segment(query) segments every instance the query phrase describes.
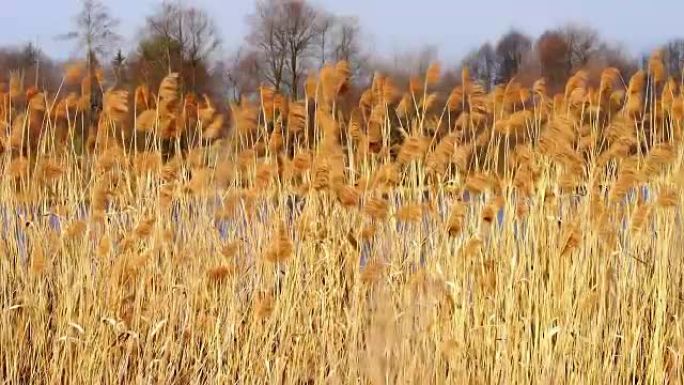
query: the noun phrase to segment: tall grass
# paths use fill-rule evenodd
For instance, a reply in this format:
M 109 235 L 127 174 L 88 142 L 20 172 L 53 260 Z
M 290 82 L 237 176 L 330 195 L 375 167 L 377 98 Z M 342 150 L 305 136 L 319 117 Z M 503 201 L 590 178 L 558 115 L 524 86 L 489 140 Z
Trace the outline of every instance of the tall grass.
M 4 126 L 0 215 L 0 378 L 3 383 L 190 383 L 408 383 L 549 383 L 681 383 L 684 379 L 682 188 L 682 121 L 684 117 L 684 87 L 664 75 L 660 56 L 654 54 L 649 69 L 624 80 L 610 67 L 596 84 L 582 71 L 571 77 L 563 94 L 548 96 L 542 80 L 529 89 L 513 81 L 488 93 L 465 72 L 450 96 L 431 92 L 441 73 L 437 65 L 413 79 L 405 92 L 380 74 L 352 108 L 339 102 L 349 80 L 346 63 L 326 67 L 306 81 L 306 98 L 293 102 L 264 86 L 256 99 L 231 106 L 230 121 L 210 99 L 179 95 L 177 75 L 167 76 L 156 96 L 143 85 L 134 92 L 108 91 L 97 127 L 90 128 L 83 119 L 89 92 L 51 95 L 23 89 L 18 78 L 1 98 L 0 123 Z M 65 81 L 82 78 L 71 69 Z

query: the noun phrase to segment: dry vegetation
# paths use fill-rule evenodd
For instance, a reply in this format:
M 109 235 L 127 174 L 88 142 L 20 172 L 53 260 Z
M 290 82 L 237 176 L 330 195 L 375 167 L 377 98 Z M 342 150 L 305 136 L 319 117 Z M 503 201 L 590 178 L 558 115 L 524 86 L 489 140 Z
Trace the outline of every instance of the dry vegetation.
M 460 84 L 447 96 L 431 92 L 441 73 L 438 65 L 413 78 L 405 91 L 379 74 L 355 106 L 342 108 L 335 102 L 347 87 L 348 67 L 343 61 L 306 81 L 306 97 L 295 102 L 263 87 L 258 101 L 244 100 L 226 113 L 207 98 L 180 95 L 177 75 L 169 74 L 156 94 L 142 85 L 133 93 L 109 90 L 95 127 L 88 128 L 89 79 L 77 65 L 66 69 L 65 84 L 83 81 L 82 93 L 48 95 L 22 86 L 17 75 L 1 99 L 2 155 L 0 267 L 0 377 L 3 383 L 151 383 L 160 384 L 231 383 L 403 383 L 544 383 L 680 383 L 684 378 L 683 268 L 682 215 L 684 87 L 669 78 L 657 53 L 646 69 L 625 80 L 616 69 L 607 68 L 595 85 L 580 71 L 569 80 L 562 95 L 549 96 L 541 79 L 529 90 L 514 80 L 488 93 L 464 71 Z

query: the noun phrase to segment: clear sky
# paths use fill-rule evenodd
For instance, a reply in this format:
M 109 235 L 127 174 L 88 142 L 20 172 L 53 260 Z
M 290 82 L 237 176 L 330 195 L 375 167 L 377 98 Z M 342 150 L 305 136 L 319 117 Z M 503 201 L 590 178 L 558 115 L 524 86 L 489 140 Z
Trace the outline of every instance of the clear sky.
M 314 0 L 310 2 L 337 14 L 358 16 L 364 31 L 364 42 L 376 52 L 387 54 L 404 51 L 426 44 L 436 45 L 443 60 L 455 60 L 471 49 L 486 41 L 495 41 L 497 37 L 513 27 L 535 36 L 548 28 L 571 22 L 595 27 L 607 41 L 622 43 L 632 54 L 648 52 L 657 44 L 675 37 L 684 37 L 684 0 L 498 0 L 472 1 L 442 0 Z M 16 45 L 34 41 L 48 54 L 64 59 L 75 52 L 73 44 L 57 41 L 54 37 L 70 30 L 73 15 L 79 8 L 80 0 L 0 0 L 0 45 Z M 241 43 L 246 29 L 246 16 L 254 8 L 254 0 L 185 0 L 186 2 L 204 7 L 214 16 L 222 34 L 225 52 L 229 51 Z M 161 0 L 104 0 L 112 12 L 121 21 L 120 32 L 126 39 L 124 50 L 129 48 L 145 18 Z

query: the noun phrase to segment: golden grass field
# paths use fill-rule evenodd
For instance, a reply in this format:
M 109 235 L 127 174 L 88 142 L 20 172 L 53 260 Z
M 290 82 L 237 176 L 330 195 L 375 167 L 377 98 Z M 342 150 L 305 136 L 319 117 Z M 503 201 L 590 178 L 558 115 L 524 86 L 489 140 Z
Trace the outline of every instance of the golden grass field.
M 44 93 L 24 88 L 16 75 L 1 99 L 2 155 L 0 267 L 0 384 L 257 384 L 659 384 L 684 382 L 684 262 L 682 222 L 684 87 L 668 77 L 657 53 L 646 68 L 627 80 L 610 67 L 594 82 L 582 71 L 574 75 L 560 94 L 549 95 L 542 80 L 529 89 L 514 81 L 486 93 L 464 70 L 460 84 L 448 95 L 432 93 L 441 71 L 435 64 L 402 89 L 380 74 L 354 104 L 343 108 L 336 102 L 347 86 L 348 68 L 343 61 L 306 80 L 306 98 L 293 102 L 263 86 L 256 99 L 231 106 L 229 115 L 207 98 L 180 95 L 178 77 L 171 73 L 154 93 L 142 85 L 133 92 L 107 91 L 96 127 L 88 128 L 84 116 L 90 99 L 88 77 L 76 68 L 66 68 L 64 87 L 83 81 L 83 92 Z

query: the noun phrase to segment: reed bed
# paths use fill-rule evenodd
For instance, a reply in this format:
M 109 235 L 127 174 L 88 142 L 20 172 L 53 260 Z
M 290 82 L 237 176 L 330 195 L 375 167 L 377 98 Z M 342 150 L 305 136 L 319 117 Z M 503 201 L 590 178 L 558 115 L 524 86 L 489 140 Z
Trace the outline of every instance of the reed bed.
M 303 100 L 290 100 L 267 87 L 226 111 L 208 98 L 180 94 L 177 74 L 170 74 L 154 94 L 144 84 L 133 91 L 108 90 L 100 113 L 90 113 L 89 76 L 68 67 L 63 90 L 52 95 L 23 87 L 17 75 L 1 99 L 0 125 L 3 129 L 0 195 L 0 379 L 7 384 L 103 383 L 188 384 L 212 383 L 343 384 L 405 384 L 428 383 L 498 384 L 681 383 L 684 379 L 684 265 L 682 219 L 684 87 L 665 74 L 661 56 L 655 54 L 646 68 L 627 80 L 610 67 L 596 81 L 580 70 L 559 94 L 548 95 L 543 79 L 528 88 L 514 80 L 487 92 L 464 71 L 458 86 L 445 96 L 431 91 L 441 75 L 438 64 L 411 79 L 406 90 L 379 74 L 354 103 L 341 103 L 350 81 L 346 63 L 327 66 L 307 79 Z M 65 90 L 82 82 L 82 92 Z

